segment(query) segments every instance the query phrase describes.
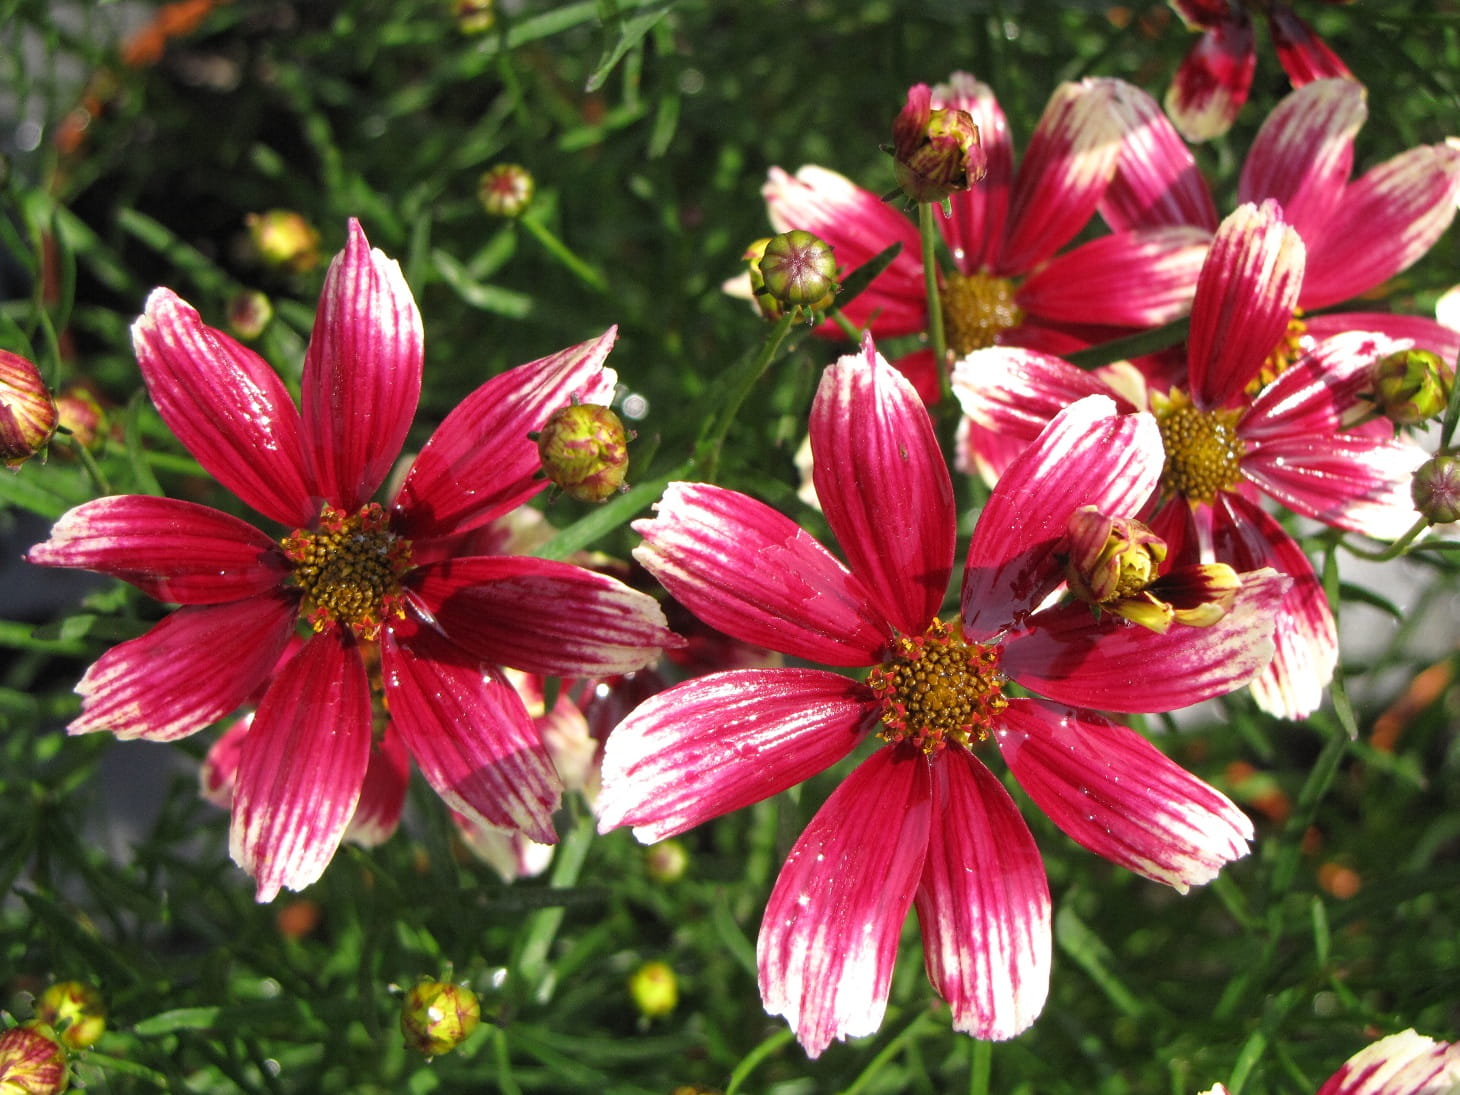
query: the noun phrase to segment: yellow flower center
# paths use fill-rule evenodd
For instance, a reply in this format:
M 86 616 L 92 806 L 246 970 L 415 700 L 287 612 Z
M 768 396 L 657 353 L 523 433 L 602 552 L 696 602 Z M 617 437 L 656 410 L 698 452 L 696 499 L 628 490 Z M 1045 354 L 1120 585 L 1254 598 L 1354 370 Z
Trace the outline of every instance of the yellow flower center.
M 991 735 L 994 718 L 1008 706 L 1001 689 L 1006 679 L 998 668 L 1000 655 L 997 647 L 964 641 L 959 628 L 935 619 L 921 638 L 898 638 L 892 657 L 870 672 L 867 683 L 881 703 L 882 740 L 892 743 L 907 742 L 932 757 L 950 742 L 967 748 Z
M 1015 301 L 1015 286 L 1011 280 L 980 273 L 969 275 L 950 273 L 944 276 L 944 286 L 940 294 L 947 345 L 959 358 L 975 350 L 993 346 L 1002 332 L 1020 324 L 1025 316 Z
M 1302 310 L 1297 310 L 1289 321 L 1284 335 L 1266 358 L 1257 376 L 1246 388 L 1248 395 L 1254 395 L 1271 383 L 1306 352 L 1306 347 L 1311 343 L 1306 322 L 1301 318 Z
M 304 592 L 299 615 L 318 633 L 335 624 L 350 628 L 360 640 L 375 641 L 386 618 L 404 616 L 405 598 L 399 582 L 411 566 L 411 544 L 390 531 L 387 516 L 380 505 L 372 502 L 350 516 L 328 505 L 322 510 L 317 530 L 297 530 L 280 543 L 285 557 L 292 566 L 290 581 Z
M 1195 407 L 1186 393 L 1174 388 L 1167 398 L 1153 393 L 1152 408 L 1157 419 L 1166 455 L 1162 478 L 1163 488 L 1194 503 L 1211 503 L 1219 492 L 1234 489 L 1241 480 L 1240 461 L 1245 449 L 1237 434 L 1237 426 L 1242 414 L 1241 408 L 1204 412 Z

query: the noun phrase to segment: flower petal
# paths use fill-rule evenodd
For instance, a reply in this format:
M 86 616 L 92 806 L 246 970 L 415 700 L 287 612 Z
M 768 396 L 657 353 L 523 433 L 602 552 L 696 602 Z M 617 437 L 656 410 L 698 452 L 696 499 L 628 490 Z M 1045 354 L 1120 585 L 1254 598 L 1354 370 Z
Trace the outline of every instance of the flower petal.
M 1335 625 L 1324 590 L 1304 552 L 1276 520 L 1259 507 L 1236 494 L 1219 494 L 1212 515 L 1213 556 L 1240 571 L 1269 566 L 1294 579 L 1278 610 L 1273 638 L 1276 649 L 1272 660 L 1251 685 L 1253 695 L 1261 709 L 1284 718 L 1302 718 L 1318 708 L 1336 667 L 1338 650 Z
M 1284 438 L 1330 436 L 1341 431 L 1352 419 L 1361 393 L 1372 390 L 1375 364 L 1385 356 L 1409 348 L 1409 344 L 1363 330 L 1353 330 L 1324 340 L 1300 358 L 1255 396 L 1237 431 L 1248 451 Z
M 1460 148 L 1438 144 L 1410 149 L 1374 167 L 1344 190 L 1342 200 L 1309 246 L 1311 275 L 1305 279 L 1299 304 L 1306 309 L 1318 309 L 1367 293 L 1425 256 L 1454 220 L 1460 187 Z
M 1253 29 L 1250 18 L 1239 8 L 1232 6 L 1230 17 L 1207 28 L 1183 60 L 1165 98 L 1165 108 L 1176 127 L 1190 142 L 1201 142 L 1222 135 L 1231 127 L 1248 96 L 1256 64 Z
M 1350 1058 L 1322 1086 L 1315 1095 L 1452 1095 L 1460 1086 L 1460 1044 L 1442 1042 L 1420 1035 L 1410 1029 L 1376 1041 Z
M 1254 832 L 1251 822 L 1228 798 L 1180 767 L 1134 731 L 1087 712 L 1049 707 L 1035 700 L 1013 700 L 1003 714 L 1004 727 L 995 734 L 1001 752 L 1022 787 L 1059 828 L 1081 845 L 1116 864 L 1182 892 L 1213 879 L 1223 865 L 1246 855 Z
M 1000 668 L 1021 685 L 1061 703 L 1119 712 L 1157 712 L 1174 710 L 1241 688 L 1264 669 L 1273 656 L 1273 622 L 1290 580 L 1271 569 L 1242 574 L 1242 586 L 1226 615 L 1207 628 L 1176 624 L 1162 635 L 1108 613 L 1095 620 L 1087 604 L 1073 601 L 1036 614 L 1029 622 L 1031 630 L 1012 639 L 1005 648 Z
M 939 611 L 946 595 L 955 551 L 956 517 L 951 480 L 929 417 L 915 391 L 877 352 L 868 334 L 859 353 L 845 355 L 824 371 L 809 419 L 817 497 L 854 574 L 873 592 L 886 618 L 905 634 L 920 634 Z
M 299 415 L 282 381 L 257 354 L 202 322 L 197 312 L 170 290 L 161 287 L 150 294 L 144 313 L 132 326 L 133 346 L 150 395 L 165 423 L 209 473 L 234 494 L 262 514 L 291 528 L 305 525 L 317 514 L 311 488 L 307 487 Z
M 143 635 L 112 648 L 92 665 L 75 689 L 82 698 L 82 712 L 67 728 L 72 734 L 108 730 L 120 737 L 169 742 L 186 736 L 238 709 L 269 676 L 292 634 L 297 611 L 292 600 L 282 596 L 261 596 L 219 605 L 185 607 L 172 613 Z
M 962 749 L 946 749 L 933 766 L 933 802 L 928 851 L 916 899 L 929 979 L 953 1010 L 953 1028 L 984 1041 L 1013 1038 L 1032 1024 L 1047 999 L 1051 961 L 1051 902 L 1040 854 L 1010 795 L 984 765 Z
M 991 89 L 965 72 L 954 72 L 947 83 L 932 88 L 932 102 L 935 107 L 965 110 L 979 128 L 980 142 L 986 158 L 986 174 L 978 184 L 949 196 L 954 214 L 948 218 L 938 218 L 938 224 L 948 242 L 953 257 L 961 272 L 970 274 L 994 265 L 1003 236 L 1013 172 L 1013 147 L 1006 118 Z
M 870 591 L 811 536 L 784 515 L 741 493 L 706 484 L 670 483 L 652 519 L 636 521 L 632 526 L 645 540 L 632 554 L 671 594 L 707 624 L 746 642 L 827 665 L 864 666 L 878 662 L 893 632 Z
M 963 630 L 973 641 L 988 641 L 1012 625 L 1020 624 L 1064 578 L 1052 552 L 1065 533 L 1070 516 L 1081 506 L 1093 505 L 1106 515 L 1136 513 L 1155 489 L 1165 458 L 1155 420 L 1146 414 L 1117 415 L 1115 401 L 1105 396 L 1090 396 L 1062 411 L 1010 465 L 999 480 L 973 531 L 961 595 Z
M 1330 525 L 1386 541 L 1398 538 L 1420 519 L 1411 495 L 1412 474 L 1429 456 L 1423 449 L 1409 440 L 1374 438 L 1355 432 L 1333 436 L 1289 436 L 1249 451 L 1242 460 L 1242 472 L 1263 491 L 1293 511 Z
M 539 430 L 552 413 L 573 401 L 608 405 L 613 394 L 617 374 L 603 365 L 616 337 L 616 326 L 599 337 L 507 371 L 491 379 L 467 396 L 443 421 L 417 457 L 393 505 L 401 534 L 413 540 L 466 531 L 483 525 L 544 489 L 547 480 L 537 477 L 541 464 L 537 447 L 527 434 Z
M 1265 360 L 1286 333 L 1304 277 L 1304 243 L 1295 230 L 1284 221 L 1277 203 L 1267 200 L 1260 206 L 1246 204 L 1222 221 L 1203 266 L 1192 310 L 1188 347 L 1189 385 L 1195 401 L 1203 411 L 1238 403 Z
M 364 847 L 373 847 L 383 842 L 396 832 L 404 805 L 410 774 L 409 753 L 394 725 L 387 725 L 384 735 L 371 743 L 369 760 L 357 805 L 344 835 L 345 840 Z
M 1216 230 L 1219 219 L 1208 187 L 1191 152 L 1155 99 L 1137 86 L 1121 82 L 1110 104 L 1125 132 L 1116 171 L 1099 207 L 1102 216 L 1114 232 L 1153 227 L 1194 226 L 1210 233 Z
M 749 669 L 711 674 L 658 693 L 633 710 L 608 736 L 602 766 L 602 786 L 597 804 L 600 832 L 629 824 L 640 841 L 655 842 L 785 790 L 840 761 L 862 740 L 878 706 L 866 688 L 840 675 L 813 669 Z
M 1188 313 L 1210 239 L 1210 232 L 1197 227 L 1175 226 L 1144 229 L 1099 237 L 1055 257 L 1028 278 L 1018 291 L 1019 307 L 1043 320 L 1076 324 L 1107 324 L 1139 327 L 1158 326 Z
M 477 659 L 544 675 L 602 677 L 634 672 L 655 662 L 664 648 L 683 645 L 669 627 L 655 598 L 632 589 L 616 579 L 569 563 L 520 556 L 484 556 L 450 560 L 418 569 L 408 583 L 441 630 Z
M 922 871 L 929 835 L 931 796 L 928 763 L 921 753 L 881 748 L 854 770 L 820 809 L 793 848 L 770 895 L 757 944 L 760 989 L 768 1014 L 784 1015 L 809 1057 L 817 1058 L 832 1041 L 871 1034 L 881 1025 L 899 938 Z
M 1121 132 L 1108 101 L 1115 92 L 1113 80 L 1089 79 L 1077 83 L 1064 83 L 1055 90 L 1036 127 L 1014 183 L 1002 247 L 993 274 L 1004 276 L 1028 273 L 1071 240 L 1090 221 L 1113 174 L 1120 150 Z
M 1295 88 L 1326 78 L 1351 78 L 1351 73 L 1341 60 L 1287 4 L 1275 4 L 1267 10 L 1269 30 L 1281 65 Z
M 368 678 L 358 649 L 337 630 L 307 641 L 296 656 L 285 662 L 263 697 L 243 743 L 233 795 L 229 850 L 236 863 L 256 879 L 258 902 L 268 902 L 283 888 L 299 890 L 317 880 L 329 864 L 354 813 L 369 761 L 372 717 Z
M 1286 96 L 1268 115 L 1252 144 L 1243 166 L 1238 189 L 1239 204 L 1274 199 L 1281 205 L 1283 218 L 1296 229 L 1312 250 L 1328 232 L 1330 219 L 1341 200 L 1352 168 L 1354 138 L 1367 117 L 1366 92 L 1362 85 L 1344 79 L 1315 82 Z
M 1460 354 L 1460 331 L 1426 317 L 1389 313 L 1363 312 L 1336 312 L 1304 318 L 1309 336 L 1319 343 L 1337 334 L 1353 331 L 1361 331 L 1382 335 L 1388 338 L 1411 341 L 1417 348 L 1437 353 L 1445 361 L 1454 361 Z
M 498 670 L 484 666 L 434 630 L 409 618 L 385 628 L 381 643 L 381 669 L 390 717 L 423 775 L 450 808 L 488 826 L 518 830 L 539 843 L 557 842 L 551 818 L 560 800 L 561 782 L 518 693 Z
M 349 513 L 355 511 L 377 490 L 402 448 L 418 403 L 423 359 L 423 334 L 420 314 L 397 263 L 369 244 L 357 220 L 349 220 L 347 245 L 333 260 L 326 275 L 305 360 L 301 387 L 306 446 L 318 493 Z
M 285 572 L 274 541 L 250 525 L 230 515 L 193 503 L 151 496 L 133 495 L 104 498 L 73 508 L 58 519 L 48 540 L 29 549 L 25 560 L 36 565 L 84 568 L 123 579 L 158 600 L 186 604 L 211 604 L 244 599 L 280 586 Z
M 839 270 L 844 276 L 896 242 L 903 247 L 890 266 L 844 309 L 845 317 L 856 326 L 868 328 L 880 338 L 921 332 L 927 323 L 927 302 L 918 231 L 909 219 L 887 203 L 836 172 L 809 164 L 792 176 L 773 166 L 762 192 L 771 222 L 777 232 L 800 229 L 812 232 L 833 248 Z

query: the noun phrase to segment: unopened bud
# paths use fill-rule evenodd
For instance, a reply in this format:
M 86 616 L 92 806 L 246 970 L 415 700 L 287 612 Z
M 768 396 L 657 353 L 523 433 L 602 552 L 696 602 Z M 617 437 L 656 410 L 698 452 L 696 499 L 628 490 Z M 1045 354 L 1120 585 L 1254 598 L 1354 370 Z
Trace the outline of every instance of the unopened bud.
M 480 1021 L 480 1006 L 476 995 L 465 987 L 448 982 L 422 981 L 408 991 L 402 1006 L 400 1023 L 406 1046 L 428 1057 L 438 1056 L 454 1049 L 470 1035 Z
M 495 24 L 495 0 L 453 0 L 452 9 L 458 29 L 463 33 L 471 35 L 485 33 Z
M 671 838 L 653 845 L 645 850 L 645 859 L 646 871 L 651 879 L 660 883 L 671 883 L 681 879 L 688 865 L 689 856 L 683 844 Z
M 275 209 L 259 213 L 251 213 L 245 218 L 254 250 L 263 264 L 269 267 L 294 273 L 304 273 L 314 268 L 320 260 L 320 233 L 299 213 L 291 210 Z
M 535 187 L 533 176 L 526 168 L 514 163 L 503 163 L 492 166 L 480 176 L 478 187 L 479 198 L 486 212 L 494 217 L 516 218 L 526 211 L 534 195 Z
M 66 1054 L 58 1039 L 42 1025 L 30 1024 L 0 1032 L 0 1092 L 4 1095 L 56 1095 L 67 1090 L 69 1081 Z
M 78 981 L 65 981 L 56 983 L 47 988 L 36 1001 L 35 1010 L 38 1019 L 56 1030 L 63 1045 L 70 1050 L 87 1049 L 105 1033 L 107 1012 L 101 993 L 91 985 Z
M 678 1002 L 677 979 L 673 970 L 666 962 L 653 961 L 640 966 L 629 978 L 629 992 L 641 1015 L 648 1019 L 660 1018 L 669 1014 L 674 1010 Z
M 252 341 L 260 336 L 273 318 L 273 311 L 269 296 L 257 290 L 241 290 L 233 295 L 227 304 L 227 322 L 231 333 L 245 341 Z
M 907 102 L 893 123 L 893 149 L 896 180 L 903 193 L 915 203 L 940 203 L 953 193 L 967 190 L 986 173 L 987 156 L 982 147 L 978 127 L 968 112 L 957 109 L 931 107 L 931 92 L 927 85 L 920 84 L 909 89 Z
M 14 469 L 44 449 L 56 429 L 59 418 L 57 404 L 33 363 L 18 355 L 0 349 L 0 457 L 7 467 Z
M 106 438 L 108 423 L 106 412 L 96 395 L 87 388 L 79 384 L 70 384 L 56 395 L 58 426 L 72 436 L 73 441 L 89 451 L 97 450 Z
M 1410 492 L 1416 508 L 1431 524 L 1446 524 L 1460 520 L 1460 460 L 1452 456 L 1440 455 L 1431 458 L 1419 467 L 1414 474 Z
M 574 403 L 553 413 L 535 436 L 544 474 L 565 493 L 580 501 L 601 502 L 624 489 L 628 465 L 627 441 L 631 438 L 616 413 L 606 406 Z
M 767 296 L 781 305 L 804 307 L 813 311 L 823 311 L 831 306 L 838 288 L 836 264 L 831 247 L 811 232 L 797 229 L 782 233 L 766 241 L 759 261 L 752 263 L 752 282 L 758 298 Z
M 1409 349 L 1388 355 L 1376 364 L 1374 380 L 1376 405 L 1390 420 L 1399 425 L 1414 425 L 1439 416 L 1448 404 L 1454 383 L 1455 370 L 1432 351 Z

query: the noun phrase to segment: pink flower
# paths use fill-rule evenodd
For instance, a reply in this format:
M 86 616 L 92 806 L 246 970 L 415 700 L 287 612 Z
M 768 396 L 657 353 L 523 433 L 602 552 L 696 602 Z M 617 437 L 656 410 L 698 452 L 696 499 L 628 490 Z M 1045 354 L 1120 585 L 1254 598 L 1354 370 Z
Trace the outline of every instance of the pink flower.
M 1088 225 L 1114 170 L 1121 143 L 1109 102 L 1126 94 L 1129 85 L 1108 78 L 1063 84 L 1052 95 L 1016 174 L 1013 145 L 1005 118 L 990 89 L 964 72 L 931 90 L 931 108 L 966 111 L 977 125 L 988 165 L 984 181 L 951 196 L 953 217 L 938 220 L 957 268 L 939 273 L 948 345 L 957 356 L 994 343 L 1024 345 L 1061 353 L 1110 336 L 1111 329 L 1154 326 L 1185 314 L 1206 242 L 1202 234 L 1184 226 L 1117 232 L 1060 252 Z M 904 246 L 893 264 L 845 308 L 848 320 L 881 338 L 925 332 L 929 318 L 918 230 L 903 214 L 835 172 L 809 165 L 792 176 L 775 167 L 762 191 L 776 230 L 808 229 L 832 245 L 843 272 L 853 269 L 896 242 Z M 929 351 L 896 362 L 927 398 L 935 398 L 939 379 Z M 840 337 L 839 328 L 826 323 L 819 333 Z
M 1257 384 L 1280 342 L 1304 277 L 1304 243 L 1271 201 L 1242 207 L 1220 226 L 1198 284 L 1186 353 L 1169 385 L 1119 394 L 1105 380 L 1057 358 L 1029 351 L 994 349 L 971 355 L 954 370 L 954 391 L 982 436 L 1003 435 L 1006 445 L 1033 437 L 1063 406 L 1092 394 L 1109 394 L 1129 409 L 1154 409 L 1165 448 L 1160 510 L 1148 522 L 1180 558 L 1216 558 L 1240 570 L 1270 566 L 1294 579 L 1281 607 L 1275 632 L 1276 656 L 1252 686 L 1260 707 L 1286 717 L 1302 717 L 1318 707 L 1337 661 L 1336 629 L 1322 587 L 1297 542 L 1257 503 L 1263 494 L 1305 517 L 1381 539 L 1397 538 L 1417 520 L 1409 489 L 1412 473 L 1426 456 L 1416 445 L 1395 438 L 1392 426 L 1382 418 L 1351 429 L 1378 360 L 1411 344 L 1377 334 L 1350 332 L 1328 338 L 1292 361 L 1270 384 Z M 990 477 L 1000 475 L 1004 449 L 988 447 L 977 458 Z
M 1087 710 L 1154 711 L 1179 707 L 1242 685 L 1269 657 L 1270 617 L 1286 581 L 1272 574 L 1248 575 L 1229 613 L 1210 628 L 1174 627 L 1161 636 L 1079 603 L 1040 608 L 1063 581 L 1058 552 L 1071 516 L 1086 503 L 1112 514 L 1131 513 L 1157 484 L 1161 461 L 1155 423 L 1146 416 L 1116 415 L 1110 399 L 1084 400 L 1058 417 L 997 484 L 972 536 L 957 620 L 939 621 L 953 566 L 957 518 L 949 475 L 927 414 L 912 387 L 877 354 L 870 338 L 825 372 L 810 416 L 816 487 L 848 565 L 779 513 L 739 492 L 682 482 L 670 485 L 635 554 L 674 596 L 713 627 L 811 663 L 872 669 L 864 681 L 813 667 L 750 669 L 712 674 L 660 692 L 629 715 L 607 740 L 598 810 L 602 830 L 629 823 L 642 841 L 657 841 L 777 793 L 836 764 L 874 734 L 889 744 L 863 759 L 818 812 L 792 850 L 769 900 L 758 943 L 759 984 L 768 1011 L 786 1016 L 809 1055 L 819 1055 L 832 1040 L 872 1033 L 883 1015 L 900 930 L 910 905 L 917 904 L 932 985 L 952 1007 L 954 1028 L 982 1038 L 1010 1038 L 1031 1024 L 1046 999 L 1050 958 L 1050 901 L 1038 851 L 1013 801 L 974 750 L 992 740 L 1029 796 L 1073 839 L 1121 866 L 1184 891 L 1246 853 L 1251 824 L 1226 798 L 1174 764 L 1139 735 Z M 1005 696 L 1009 679 L 1046 699 Z
M 1353 1056 L 1318 1089 L 1315 1095 L 1451 1095 L 1460 1088 L 1460 1045 L 1438 1041 L 1418 1034 L 1410 1029 L 1380 1039 Z M 1220 1083 L 1202 1095 L 1228 1095 L 1227 1088 Z
M 139 364 L 158 412 L 205 469 L 283 533 L 269 534 L 225 513 L 189 502 L 142 496 L 107 497 L 72 509 L 26 557 L 34 564 L 92 569 L 127 580 L 151 596 L 183 606 L 148 632 L 103 654 L 78 685 L 83 710 L 68 729 L 168 741 L 187 736 L 258 697 L 253 723 L 241 747 L 232 799 L 231 854 L 257 880 L 259 901 L 311 883 L 322 873 L 357 809 L 367 779 L 375 716 L 383 711 L 427 780 L 453 810 L 549 842 L 560 782 L 521 702 L 498 665 L 551 675 L 607 675 L 639 669 L 675 640 L 652 598 L 576 566 L 540 559 L 463 553 L 475 531 L 541 490 L 536 448 L 526 435 L 573 398 L 606 401 L 616 379 L 603 365 L 615 332 L 489 379 L 446 417 L 387 506 L 369 501 L 400 451 L 416 409 L 423 360 L 421 320 L 397 264 L 371 248 L 353 220 L 346 247 L 329 268 L 304 366 L 301 413 L 274 372 L 257 355 L 214 328 L 169 290 L 156 289 L 132 331 Z M 303 623 L 304 642 L 278 665 Z
M 1168 0 L 1189 28 L 1203 33 L 1184 60 L 1165 98 L 1166 109 L 1179 130 L 1191 141 L 1204 141 L 1226 133 L 1247 99 L 1256 65 L 1253 27 L 1248 9 L 1263 10 L 1280 63 L 1296 89 L 1321 78 L 1352 78 L 1348 69 L 1287 3 L 1277 0 L 1255 3 L 1250 0 Z M 1324 0 L 1330 4 L 1347 3 L 1351 0 Z
M 1238 203 L 1280 202 L 1284 218 L 1301 235 L 1309 259 L 1288 336 L 1308 349 L 1317 341 L 1345 331 L 1366 330 L 1410 340 L 1452 362 L 1460 352 L 1460 333 L 1427 318 L 1370 311 L 1305 314 L 1365 297 L 1423 257 L 1453 222 L 1460 190 L 1460 147 L 1449 141 L 1407 149 L 1352 179 L 1354 142 L 1367 114 L 1365 88 L 1349 79 L 1323 79 L 1286 96 L 1266 119 L 1248 152 L 1238 184 Z M 1101 205 L 1102 215 L 1115 231 L 1181 225 L 1215 230 L 1218 219 L 1210 193 L 1185 145 L 1148 94 L 1133 88 L 1114 102 L 1125 132 L 1119 166 Z

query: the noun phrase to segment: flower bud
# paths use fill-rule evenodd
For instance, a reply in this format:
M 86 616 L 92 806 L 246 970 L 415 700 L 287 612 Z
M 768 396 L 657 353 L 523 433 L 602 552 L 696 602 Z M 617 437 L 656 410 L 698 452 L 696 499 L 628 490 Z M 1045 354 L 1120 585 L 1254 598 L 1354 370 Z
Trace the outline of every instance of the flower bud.
M 525 212 L 534 195 L 535 187 L 533 176 L 526 168 L 514 163 L 503 163 L 492 166 L 480 176 L 478 187 L 479 198 L 487 213 L 493 216 L 508 218 L 516 218 Z
M 426 980 L 419 983 L 407 992 L 402 1006 L 400 1023 L 406 1046 L 428 1057 L 441 1055 L 457 1047 L 472 1033 L 480 1019 L 480 1004 L 475 994 L 463 986 L 450 983 Z
M 684 874 L 689 862 L 689 856 L 683 844 L 671 838 L 659 842 L 645 849 L 645 864 L 647 873 L 653 881 L 666 884 L 678 881 Z
M 758 262 L 752 262 L 752 283 L 759 299 L 767 296 L 780 305 L 799 306 L 815 311 L 823 311 L 830 307 L 838 290 L 836 263 L 831 247 L 812 233 L 799 229 L 782 233 L 766 241 Z
M 893 149 L 896 181 L 904 194 L 915 203 L 934 203 L 944 201 L 950 194 L 967 190 L 986 173 L 987 156 L 982 147 L 978 128 L 968 112 L 957 109 L 934 109 L 931 105 L 931 92 L 927 85 L 920 84 L 909 89 L 907 102 L 893 123 Z
M 96 988 L 79 981 L 62 981 L 49 986 L 35 1002 L 36 1018 L 58 1031 L 60 1042 L 68 1049 L 79 1050 L 91 1047 L 105 1031 L 107 1012 L 102 996 Z
M 268 295 L 256 290 L 241 290 L 231 297 L 227 306 L 227 322 L 231 333 L 244 341 L 252 341 L 260 336 L 273 318 L 273 310 Z
M 298 274 L 307 272 L 318 264 L 320 256 L 320 233 L 299 213 L 291 210 L 275 209 L 259 213 L 248 214 L 245 219 L 254 250 L 262 263 L 271 268 Z
M 1388 355 L 1376 364 L 1374 380 L 1374 401 L 1381 412 L 1398 425 L 1414 425 L 1439 416 L 1447 407 L 1454 382 L 1455 370 L 1436 354 L 1427 350 L 1409 349 Z
M 14 469 L 39 452 L 47 445 L 58 424 L 58 410 L 54 397 L 31 362 L 16 354 L 0 350 L 0 457 L 7 467 Z
M 1446 524 L 1460 520 L 1460 460 L 1452 456 L 1440 455 L 1431 458 L 1418 468 L 1412 480 L 1411 493 L 1416 509 L 1432 524 Z
M 100 401 L 92 391 L 83 385 L 74 383 L 66 386 L 56 397 L 59 427 L 71 435 L 73 441 L 89 451 L 96 451 L 106 438 L 109 426 L 106 412 Z
M 601 502 L 624 489 L 628 465 L 627 442 L 631 437 L 616 414 L 607 406 L 574 403 L 553 413 L 535 436 L 544 474 L 565 493 L 582 502 Z
M 29 1024 L 0 1032 L 0 1092 L 4 1095 L 56 1095 L 67 1090 L 69 1082 L 66 1054 L 61 1044 L 42 1024 Z
M 629 978 L 629 992 L 641 1015 L 647 1019 L 659 1018 L 670 1014 L 678 1003 L 677 979 L 673 970 L 666 962 L 652 961 L 640 966 Z
M 484 33 L 492 28 L 495 22 L 495 0 L 453 0 L 452 10 L 458 29 L 461 33 L 471 35 Z

